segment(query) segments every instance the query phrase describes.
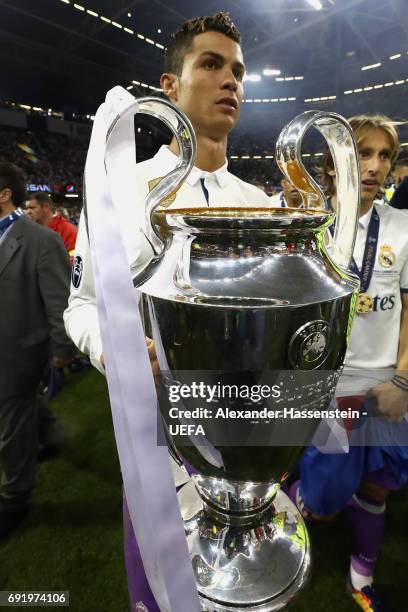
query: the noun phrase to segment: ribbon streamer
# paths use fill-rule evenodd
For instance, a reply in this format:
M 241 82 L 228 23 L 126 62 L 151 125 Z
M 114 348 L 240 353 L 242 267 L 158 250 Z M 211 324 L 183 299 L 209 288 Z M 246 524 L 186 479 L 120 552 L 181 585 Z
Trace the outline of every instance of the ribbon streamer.
M 173 480 L 167 448 L 157 446 L 157 398 L 138 305 L 139 296 L 133 287 L 128 260 L 115 209 L 121 204 L 110 190 L 110 183 L 122 180 L 130 182 L 135 164 L 134 133 L 129 119 L 137 110 L 137 101 L 126 91 L 118 86 L 108 93 L 105 104 L 101 105 L 96 114 L 85 169 L 85 184 L 90 239 L 97 305 L 116 440 L 128 506 L 148 580 L 161 612 L 199 612 L 200 606 L 197 591 Z M 121 130 L 122 148 L 116 137 L 115 148 L 110 153 L 110 161 L 118 151 L 121 158 L 121 175 L 108 178 L 105 169 L 105 152 L 107 136 L 113 122 L 122 114 L 130 130 Z M 127 202 L 134 202 L 134 206 L 145 206 L 143 202 L 128 197 Z M 140 228 L 134 227 L 136 241 Z M 130 154 L 125 161 L 125 151 Z

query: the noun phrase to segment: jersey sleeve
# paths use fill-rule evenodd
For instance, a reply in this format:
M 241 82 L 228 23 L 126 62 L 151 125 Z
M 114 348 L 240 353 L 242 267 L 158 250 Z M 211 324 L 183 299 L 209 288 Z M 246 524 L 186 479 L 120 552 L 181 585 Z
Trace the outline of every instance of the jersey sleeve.
M 403 258 L 403 260 L 400 277 L 400 287 L 402 293 L 408 293 L 408 212 L 404 212 L 399 213 L 404 216 L 405 223 L 400 225 L 399 231 L 403 233 L 406 243 L 401 255 Z
M 101 362 L 101 358 L 103 350 L 96 301 L 90 246 L 85 221 L 84 213 L 82 210 L 77 238 L 71 277 L 71 288 L 67 308 L 64 313 L 64 321 L 67 333 L 79 349 L 90 357 L 91 362 L 100 372 L 105 373 Z
M 401 269 L 400 284 L 401 292 L 406 293 L 408 293 L 408 248 L 407 251 L 407 255 L 402 270 Z

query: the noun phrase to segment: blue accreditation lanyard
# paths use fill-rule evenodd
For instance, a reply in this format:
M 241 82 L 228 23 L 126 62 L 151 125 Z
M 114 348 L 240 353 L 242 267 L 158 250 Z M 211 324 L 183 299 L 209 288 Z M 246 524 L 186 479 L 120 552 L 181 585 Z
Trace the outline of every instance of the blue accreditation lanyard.
M 373 272 L 377 250 L 380 222 L 379 216 L 374 206 L 373 207 L 368 228 L 365 246 L 361 268 L 361 270 L 359 270 L 353 256 L 351 263 L 351 268 L 353 272 L 359 276 L 361 284 L 360 289 L 360 293 L 365 293 L 369 287 Z
M 361 270 L 359 270 L 353 256 L 350 266 L 352 270 L 360 279 L 360 288 L 356 306 L 356 310 L 357 314 L 362 315 L 370 313 L 374 310 L 374 300 L 366 293 L 370 284 L 374 268 L 379 234 L 380 219 L 377 210 L 373 207 L 367 232 Z M 334 223 L 329 229 L 333 236 Z
M 0 220 L 0 239 L 12 223 L 14 223 L 19 217 L 23 215 L 23 211 L 20 209 L 16 209 L 15 211 L 3 219 Z
M 368 227 L 361 269 L 360 271 L 353 256 L 350 266 L 352 270 L 360 279 L 360 293 L 365 293 L 369 287 L 373 272 L 377 250 L 380 222 L 379 216 L 374 205 L 373 207 Z M 329 228 L 332 235 L 334 234 L 334 224 Z M 332 210 L 330 199 L 328 202 L 329 209 Z

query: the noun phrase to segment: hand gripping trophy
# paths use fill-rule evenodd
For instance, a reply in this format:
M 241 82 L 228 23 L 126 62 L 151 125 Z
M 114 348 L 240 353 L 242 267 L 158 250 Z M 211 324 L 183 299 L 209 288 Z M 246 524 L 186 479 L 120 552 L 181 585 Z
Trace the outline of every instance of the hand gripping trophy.
M 310 566 L 310 550 L 307 532 L 301 515 L 280 487 L 318 425 L 318 420 L 304 421 L 294 430 L 260 409 L 281 413 L 284 408 L 329 407 L 345 355 L 359 282 L 349 269 L 355 238 L 359 200 L 359 172 L 353 135 L 346 121 L 337 114 L 310 110 L 297 117 L 283 129 L 277 144 L 277 159 L 281 170 L 302 195 L 304 209 L 239 207 L 219 208 L 166 208 L 159 205 L 178 189 L 194 165 L 196 143 L 193 128 L 182 112 L 166 101 L 154 98 L 135 99 L 127 93 L 104 118 L 106 128 L 90 148 L 102 145 L 98 169 L 88 155 L 86 176 L 89 231 L 96 262 L 96 289 L 115 428 L 126 493 L 146 569 L 157 599 L 161 589 L 168 594 L 159 608 L 178 612 L 171 603 L 170 571 L 154 537 L 156 531 L 169 538 L 171 516 L 159 518 L 159 509 L 168 489 L 158 481 L 165 470 L 154 465 L 168 451 L 153 445 L 150 428 L 155 410 L 152 382 L 146 393 L 143 366 L 143 333 L 133 287 L 143 296 L 162 374 L 159 401 L 158 438 L 165 436 L 174 456 L 190 468 L 201 503 L 183 522 L 198 596 L 198 608 L 210 612 L 269 612 L 285 607 L 305 583 Z M 151 190 L 139 219 L 140 248 L 131 273 L 127 267 L 123 287 L 118 280 L 126 258 L 103 265 L 98 258 L 98 248 L 106 250 L 106 235 L 110 234 L 112 258 L 119 257 L 120 228 L 115 223 L 115 199 L 125 197 L 122 177 L 126 175 L 125 151 L 134 150 L 133 117 L 138 111 L 162 119 L 175 135 L 179 148 L 178 165 Z M 301 162 L 300 146 L 309 127 L 317 128 L 327 141 L 335 163 L 338 197 L 334 236 L 327 247 L 325 236 L 336 215 L 327 209 L 324 196 Z M 255 399 L 239 392 L 252 389 L 277 389 L 276 398 Z M 127 323 L 121 328 L 125 305 L 115 312 L 114 299 L 129 295 Z M 131 341 L 130 316 L 139 317 L 140 334 Z M 107 183 L 97 194 L 101 166 Z M 252 408 L 259 410 L 260 418 L 253 418 Z M 178 390 L 177 401 L 170 395 Z

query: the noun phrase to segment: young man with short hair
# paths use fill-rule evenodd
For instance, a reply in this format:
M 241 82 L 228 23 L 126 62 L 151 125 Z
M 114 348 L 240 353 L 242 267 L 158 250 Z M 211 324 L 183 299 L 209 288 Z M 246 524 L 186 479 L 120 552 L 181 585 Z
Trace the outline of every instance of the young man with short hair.
M 263 191 L 231 174 L 228 170 L 226 156 L 228 134 L 235 126 L 238 120 L 243 97 L 243 77 L 245 69 L 243 62 L 239 32 L 225 13 L 218 13 L 212 16 L 194 19 L 183 25 L 182 29 L 173 36 L 166 53 L 166 71 L 161 77 L 161 84 L 164 92 L 174 104 L 187 114 L 192 122 L 197 138 L 197 163 L 180 189 L 161 205 L 165 208 L 242 206 L 251 205 L 270 207 L 270 199 Z M 89 244 L 84 217 L 82 214 L 75 253 L 76 261 L 81 263 L 81 279 L 71 287 L 69 306 L 64 315 L 67 330 L 79 348 L 90 356 L 93 365 L 103 372 L 101 339 L 97 317 Z M 177 163 L 177 145 L 174 138 L 168 146 L 162 146 L 153 158 L 137 164 L 136 180 L 142 197 L 146 197 L 149 192 Z M 138 250 L 134 228 L 137 227 L 134 203 L 123 202 L 123 207 L 117 212 L 130 265 L 134 263 L 135 254 Z
M 345 507 L 350 521 L 353 541 L 348 590 L 357 604 L 366 611 L 381 612 L 387 610 L 372 585 L 374 567 L 380 547 L 384 528 L 385 502 L 390 490 L 400 488 L 408 484 L 408 424 L 406 418 L 408 407 L 408 217 L 405 213 L 374 202 L 376 195 L 383 185 L 399 150 L 398 134 L 391 119 L 382 115 L 360 115 L 349 120 L 357 141 L 361 175 L 361 206 L 354 255 L 353 269 L 361 278 L 360 293 L 346 357 L 345 368 L 336 392 L 341 407 L 360 408 L 363 413 L 371 408 L 383 419 L 370 419 L 376 438 L 369 440 L 377 446 L 351 445 L 346 454 L 323 454 L 313 447 L 306 450 L 300 465 L 301 481 L 291 487 L 291 496 L 306 517 L 317 519 L 334 515 Z M 323 182 L 327 191 L 331 196 L 331 206 L 337 209 L 335 175 L 331 158 L 327 157 L 323 169 Z M 399 422 L 397 429 L 389 430 L 388 422 Z M 382 442 L 387 434 L 389 443 Z
M 243 98 L 243 78 L 245 70 L 240 43 L 240 34 L 226 12 L 190 20 L 174 35 L 166 51 L 165 70 L 159 81 L 166 96 L 188 116 L 192 123 L 197 137 L 197 163 L 180 189 L 160 205 L 167 208 L 180 208 L 250 206 L 271 207 L 270 199 L 263 191 L 228 172 L 226 156 L 228 134 L 237 123 Z M 69 306 L 64 315 L 67 331 L 79 348 L 90 356 L 93 365 L 103 372 L 102 345 L 97 313 L 89 243 L 84 220 L 82 216 L 76 245 L 73 278 Z M 141 599 L 150 612 L 159 611 L 144 575 L 126 505 L 124 511 L 126 561 L 132 610 Z M 136 178 L 140 195 L 146 197 L 149 192 L 177 163 L 178 146 L 174 138 L 168 146 L 163 146 L 153 158 L 138 164 Z M 137 252 L 134 203 L 126 201 L 117 212 L 130 267 L 134 261 Z M 174 473 L 176 486 L 180 486 L 188 480 L 186 472 L 175 466 Z M 158 367 L 152 341 L 147 340 L 153 371 Z
M 72 265 L 75 246 L 78 231 L 76 227 L 68 221 L 60 214 L 54 214 L 53 209 L 53 203 L 49 194 L 42 192 L 33 192 L 28 194 L 26 201 L 26 207 L 27 215 L 34 221 L 58 233 L 63 239 L 65 247 L 70 258 L 71 265 Z

